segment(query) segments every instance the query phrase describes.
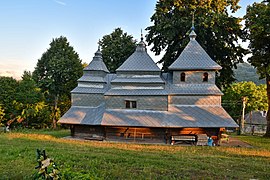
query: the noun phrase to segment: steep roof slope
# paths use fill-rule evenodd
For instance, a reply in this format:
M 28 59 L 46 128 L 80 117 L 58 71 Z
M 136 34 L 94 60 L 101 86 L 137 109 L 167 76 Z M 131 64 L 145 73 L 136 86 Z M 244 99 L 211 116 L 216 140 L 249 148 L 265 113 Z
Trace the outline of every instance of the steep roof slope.
M 196 34 L 193 29 L 188 37 L 190 37 L 190 41 L 178 58 L 169 66 L 170 71 L 171 70 L 217 70 L 221 69 L 221 66 L 211 59 L 210 57 L 195 39 L 196 38 Z
M 148 54 L 146 50 L 146 46 L 142 38 L 141 40 L 137 46 L 135 51 L 119 68 L 115 71 L 161 71 L 159 67 L 157 66 L 153 60 Z
M 107 73 L 109 73 L 109 71 L 106 66 L 104 62 L 103 63 L 102 54 L 100 50 L 101 49 L 98 49 L 94 56 L 92 61 L 90 62 L 88 66 L 84 68 L 84 71 L 103 71 Z

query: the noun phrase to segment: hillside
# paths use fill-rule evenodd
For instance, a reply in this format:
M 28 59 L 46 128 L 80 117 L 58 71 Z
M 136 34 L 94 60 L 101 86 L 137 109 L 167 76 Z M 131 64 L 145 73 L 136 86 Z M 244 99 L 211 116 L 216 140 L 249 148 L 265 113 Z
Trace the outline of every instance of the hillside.
M 259 75 L 256 73 L 256 69 L 254 67 L 247 63 L 242 63 L 237 65 L 237 69 L 234 69 L 235 77 L 237 81 L 237 82 L 244 81 L 252 81 L 256 84 L 258 85 L 261 84 L 265 84 L 265 79 L 259 79 Z

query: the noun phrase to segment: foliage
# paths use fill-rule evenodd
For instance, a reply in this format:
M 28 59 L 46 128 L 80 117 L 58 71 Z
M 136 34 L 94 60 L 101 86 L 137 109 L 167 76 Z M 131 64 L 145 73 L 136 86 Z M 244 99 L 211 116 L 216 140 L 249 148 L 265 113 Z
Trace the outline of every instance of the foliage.
M 192 13 L 195 12 L 195 30 L 198 35 L 196 39 L 211 57 L 214 60 L 223 68 L 218 76 L 218 83 L 220 86 L 229 84 L 234 81 L 233 72 L 232 68 L 238 63 L 243 61 L 242 59 L 246 51 L 242 48 L 238 42 L 239 38 L 241 38 L 243 34 L 240 23 L 241 19 L 229 15 L 229 12 L 235 13 L 239 8 L 237 0 L 228 1 L 224 0 L 218 1 L 206 0 L 207 1 L 192 0 L 194 1 L 186 0 L 181 1 L 177 0 L 169 0 L 167 1 L 159 0 L 156 5 L 156 10 L 150 20 L 155 24 L 146 28 L 150 32 L 147 36 L 147 42 L 153 45 L 152 49 L 156 55 L 160 54 L 162 50 L 166 50 L 165 54 L 159 62 L 163 64 L 163 70 L 167 71 L 172 62 L 178 57 L 188 43 L 188 31 L 190 30 L 191 24 Z
M 6 112 L 2 118 L 2 121 L 5 125 L 7 121 L 13 118 L 14 118 L 13 111 L 13 102 L 16 98 L 18 88 L 19 84 L 14 78 L 10 77 L 0 77 L 0 82 L 1 86 L 0 91 L 0 103 L 2 107 L 2 111 Z
M 262 78 L 266 77 L 267 91 L 267 95 L 269 100 L 270 98 L 270 27 L 269 23 L 270 15 L 270 7 L 269 0 L 258 3 L 254 3 L 247 7 L 247 11 L 245 17 L 245 22 L 247 34 L 246 39 L 250 41 L 249 47 L 252 55 L 248 60 L 251 64 L 256 67 L 258 72 Z M 268 113 L 267 116 L 267 125 L 266 136 L 270 137 L 270 114 Z M 270 108 L 270 100 L 268 101 L 269 107 Z M 268 108 L 268 112 L 270 111 Z
M 70 91 L 76 87 L 77 83 L 77 79 L 82 76 L 82 71 L 83 67 L 80 60 L 79 56 L 75 51 L 72 46 L 70 46 L 68 41 L 66 37 L 61 36 L 61 37 L 53 39 L 50 44 L 50 48 L 46 51 L 38 61 L 38 62 L 33 73 L 33 77 L 43 92 L 47 92 L 47 102 L 51 103 L 52 111 L 52 118 L 54 127 L 56 127 L 57 113 L 59 111 L 58 104 L 63 96 L 69 96 Z
M 19 85 L 18 85 L 19 87 L 17 92 L 17 96 L 16 100 L 19 102 L 26 104 L 32 104 L 37 103 L 44 99 L 43 93 L 42 93 L 40 88 L 38 88 L 35 81 L 34 81 L 30 72 L 24 72 L 23 76 L 21 81 L 18 81 Z
M 0 111 L 0 121 L 2 124 L 15 126 L 28 127 L 46 127 L 48 117 L 48 110 L 47 106 L 44 101 L 44 96 L 34 81 L 30 72 L 24 72 L 22 79 L 18 81 L 12 78 L 4 77 L 0 77 L 1 84 L 2 84 L 1 89 L 2 93 L 0 95 L 0 104 L 2 104 Z
M 48 109 L 44 101 L 31 104 L 16 102 L 18 101 L 14 101 L 14 108 L 17 112 L 16 115 L 16 119 L 19 124 L 20 122 L 23 127 L 36 127 L 41 128 L 49 126 L 47 125 L 46 120 L 50 117 L 47 115 L 48 116 L 44 116 L 44 113 L 48 113 Z
M 1 105 L 0 103 L 0 127 L 4 125 L 3 124 L 2 122 L 5 115 L 4 109 Z
M 44 149 L 51 154 L 53 154 L 54 159 L 59 165 L 63 179 L 164 179 L 269 179 L 269 173 L 270 143 L 269 139 L 259 137 L 243 136 L 237 137 L 242 139 L 246 142 L 254 146 L 254 148 L 234 147 L 216 147 L 180 146 L 135 144 L 87 141 L 78 141 L 61 138 L 68 135 L 69 131 L 29 130 L 26 132 L 14 132 L 1 135 L 0 140 L 1 144 L 0 149 L 1 154 L 0 159 L 0 177 L 3 179 L 33 179 L 32 174 L 34 175 L 36 163 L 33 159 L 34 153 L 37 147 Z
M 116 28 L 111 34 L 103 36 L 102 40 L 99 43 L 102 49 L 102 52 L 103 60 L 110 72 L 115 72 L 115 71 L 118 67 L 122 65 L 122 64 L 134 51 L 136 46 L 136 42 L 131 35 L 127 35 L 129 34 L 122 32 L 124 31 L 120 28 Z
M 42 150 L 37 149 L 37 161 L 39 165 L 35 168 L 38 169 L 38 173 L 36 174 L 36 178 L 40 179 L 40 178 L 48 180 L 55 180 L 60 179 L 60 172 L 58 168 L 56 163 L 55 163 L 53 159 L 47 157 L 45 150 L 41 151 Z M 47 164 L 43 163 L 45 162 L 49 162 Z
M 269 37 L 270 31 L 269 21 L 270 15 L 270 4 L 265 1 L 261 3 L 255 3 L 252 5 L 248 6 L 246 16 L 245 14 L 245 19 L 246 31 L 248 32 L 246 38 L 250 41 L 249 46 L 252 55 L 248 60 L 251 64 L 257 68 L 258 72 L 261 76 L 261 77 L 265 77 L 269 76 L 270 72 L 270 63 L 269 59 L 270 55 L 270 35 Z
M 258 85 L 258 86 L 253 82 L 239 82 L 231 85 L 224 90 L 223 103 L 224 108 L 225 108 L 230 115 L 236 120 L 240 117 L 242 110 L 242 98 L 246 96 L 246 112 L 244 113 L 247 113 L 254 110 L 266 110 L 268 107 L 267 101 L 266 86 L 264 85 Z
M 82 65 L 78 55 L 75 51 L 72 46 L 70 46 L 68 41 L 66 37 L 61 36 L 58 38 L 53 39 L 50 44 L 50 48 L 44 53 L 43 53 L 41 58 L 39 59 L 37 64 L 33 73 L 33 77 L 38 83 L 43 92 L 49 91 L 47 92 L 51 95 L 56 95 L 69 94 L 72 89 L 76 87 L 77 83 L 77 79 L 82 76 Z

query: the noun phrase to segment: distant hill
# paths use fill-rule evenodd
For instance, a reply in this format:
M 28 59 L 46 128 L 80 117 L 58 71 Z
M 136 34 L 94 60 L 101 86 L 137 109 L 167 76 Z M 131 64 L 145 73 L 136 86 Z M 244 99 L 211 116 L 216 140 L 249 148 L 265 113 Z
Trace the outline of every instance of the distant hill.
M 256 69 L 248 63 L 241 63 L 237 65 L 237 69 L 233 69 L 235 74 L 235 77 L 237 82 L 244 81 L 252 81 L 256 84 L 258 85 L 261 84 L 265 84 L 265 79 L 259 79 L 259 75 L 256 73 Z

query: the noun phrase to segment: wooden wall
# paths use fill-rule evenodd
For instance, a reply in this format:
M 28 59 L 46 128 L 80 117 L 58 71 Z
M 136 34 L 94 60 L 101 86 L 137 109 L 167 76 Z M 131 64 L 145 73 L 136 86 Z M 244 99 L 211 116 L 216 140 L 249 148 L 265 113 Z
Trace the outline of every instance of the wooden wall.
M 116 141 L 139 142 L 159 143 L 163 143 L 167 144 L 170 143 L 171 136 L 181 135 L 194 134 L 206 134 L 209 136 L 219 136 L 219 128 L 146 128 L 136 127 L 138 128 L 132 127 L 111 127 L 93 126 L 73 125 L 73 135 L 76 137 L 86 138 L 90 138 L 94 136 L 101 136 L 105 139 L 109 141 Z

